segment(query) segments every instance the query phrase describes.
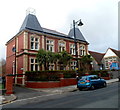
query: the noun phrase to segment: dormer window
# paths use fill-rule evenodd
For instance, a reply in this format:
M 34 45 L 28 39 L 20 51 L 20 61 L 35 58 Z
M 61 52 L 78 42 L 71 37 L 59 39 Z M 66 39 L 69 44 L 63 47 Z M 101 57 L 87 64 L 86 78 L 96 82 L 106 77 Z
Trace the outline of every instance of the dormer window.
M 32 36 L 31 39 L 31 50 L 39 50 L 39 38 Z
M 64 41 L 60 41 L 59 44 L 59 52 L 65 51 L 66 49 L 65 50 L 66 46 L 65 48 L 65 42 Z

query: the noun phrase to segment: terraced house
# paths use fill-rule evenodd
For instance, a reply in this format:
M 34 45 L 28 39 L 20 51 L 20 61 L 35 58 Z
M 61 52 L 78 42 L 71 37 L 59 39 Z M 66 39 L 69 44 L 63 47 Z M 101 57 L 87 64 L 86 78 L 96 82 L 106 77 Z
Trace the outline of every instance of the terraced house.
M 58 32 L 57 31 L 41 27 L 41 26 L 35 14 L 28 13 L 30 14 L 27 14 L 19 31 L 19 32 L 6 43 L 7 48 L 6 61 L 6 73 L 9 74 L 24 74 L 26 70 L 27 71 L 36 71 L 41 70 L 43 69 L 39 67 L 36 57 L 36 55 L 39 49 L 43 49 L 47 51 L 58 52 L 60 52 L 64 50 L 75 57 L 75 46 L 73 28 L 69 31 L 68 35 Z M 82 57 L 82 56 L 87 54 L 88 50 L 88 44 L 89 44 L 85 39 L 81 32 L 78 28 L 75 28 L 77 44 L 78 52 L 78 57 Z M 16 80 L 14 81 L 18 84 L 20 84 L 24 85 L 25 83 L 25 76 L 23 75 L 19 76 L 16 76 Z M 74 60 L 70 63 L 72 64 L 65 69 L 74 69 L 76 66 L 76 61 Z M 51 66 L 50 69 L 57 70 L 61 69 L 57 66 L 59 65 L 52 64 L 48 65 Z

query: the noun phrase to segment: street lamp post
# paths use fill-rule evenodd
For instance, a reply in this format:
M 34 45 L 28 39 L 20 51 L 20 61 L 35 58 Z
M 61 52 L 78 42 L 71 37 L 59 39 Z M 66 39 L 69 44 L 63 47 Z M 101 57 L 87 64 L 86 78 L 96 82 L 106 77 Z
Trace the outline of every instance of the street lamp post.
M 75 53 L 76 57 L 76 70 L 78 70 L 78 55 L 77 42 L 75 29 L 75 25 L 77 24 L 78 26 L 82 26 L 83 24 L 81 21 L 81 19 L 75 22 L 75 20 L 73 20 L 73 25 L 74 33 L 74 37 L 75 47 L 75 51 L 76 55 Z M 77 74 L 77 73 L 76 72 L 76 74 Z

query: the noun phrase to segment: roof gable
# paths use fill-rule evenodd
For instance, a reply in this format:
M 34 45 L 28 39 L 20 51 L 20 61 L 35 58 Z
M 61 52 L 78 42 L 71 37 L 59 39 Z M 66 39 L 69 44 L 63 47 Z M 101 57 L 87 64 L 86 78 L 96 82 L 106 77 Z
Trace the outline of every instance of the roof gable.
M 120 58 L 120 50 L 117 50 L 110 48 L 116 55 Z
M 95 60 L 98 64 L 102 64 L 102 59 L 104 55 L 103 53 L 93 52 L 94 51 L 89 51 L 89 53 Z
M 104 58 L 107 57 L 117 56 L 116 52 L 117 54 L 117 52 L 118 51 L 111 48 L 108 48 L 104 56 Z

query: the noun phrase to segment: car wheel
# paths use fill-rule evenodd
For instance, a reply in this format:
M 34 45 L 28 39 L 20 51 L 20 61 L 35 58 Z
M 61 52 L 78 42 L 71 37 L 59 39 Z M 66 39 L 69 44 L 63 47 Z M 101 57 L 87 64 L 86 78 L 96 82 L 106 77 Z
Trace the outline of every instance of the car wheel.
M 104 82 L 103 87 L 107 87 L 107 84 L 105 83 Z
M 94 90 L 95 88 L 95 86 L 93 85 L 91 85 L 90 89 Z
M 79 88 L 78 84 L 77 87 L 78 88 Z

